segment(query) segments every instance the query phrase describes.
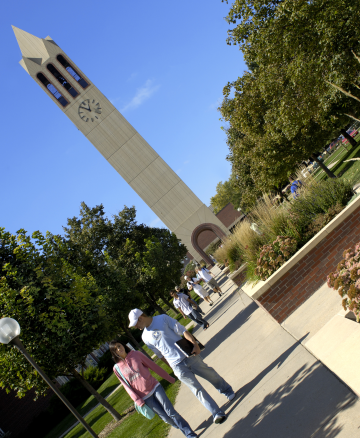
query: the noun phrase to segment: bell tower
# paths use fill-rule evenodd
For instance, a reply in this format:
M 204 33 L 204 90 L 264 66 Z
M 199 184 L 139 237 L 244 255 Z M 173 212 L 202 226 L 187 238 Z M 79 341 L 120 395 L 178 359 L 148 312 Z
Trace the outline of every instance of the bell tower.
M 20 64 L 39 86 L 76 126 L 163 222 L 185 245 L 196 260 L 203 259 L 210 264 L 214 263 L 200 249 L 197 243 L 198 230 L 194 235 L 194 229 L 199 230 L 203 224 L 215 231 L 219 238 L 229 231 L 212 212 L 188 187 L 131 125 L 81 70 L 50 37 L 41 39 L 13 26 L 14 32 L 22 54 Z

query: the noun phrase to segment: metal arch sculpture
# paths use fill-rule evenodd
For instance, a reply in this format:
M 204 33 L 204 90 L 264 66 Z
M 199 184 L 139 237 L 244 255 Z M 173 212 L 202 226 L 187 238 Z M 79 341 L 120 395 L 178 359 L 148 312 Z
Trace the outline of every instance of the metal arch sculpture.
M 216 225 L 212 223 L 205 223 L 198 225 L 193 231 L 191 237 L 191 242 L 194 248 L 202 257 L 204 261 L 214 267 L 214 263 L 208 255 L 200 247 L 198 243 L 198 238 L 200 234 L 204 231 L 208 230 L 214 232 L 214 233 L 220 240 L 225 239 L 226 235 L 221 229 L 221 228 Z

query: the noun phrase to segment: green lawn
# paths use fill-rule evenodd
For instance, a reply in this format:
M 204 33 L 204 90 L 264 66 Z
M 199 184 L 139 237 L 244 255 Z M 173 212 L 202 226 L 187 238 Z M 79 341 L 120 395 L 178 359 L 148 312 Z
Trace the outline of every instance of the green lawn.
M 140 438 L 144 437 L 153 438 L 166 438 L 170 426 L 160 420 L 157 416 L 151 421 L 137 413 L 134 413 L 127 418 L 118 428 L 112 431 L 109 437 L 114 438 L 126 437 L 129 438 Z M 100 433 L 104 428 L 112 419 L 111 415 L 101 406 L 97 406 L 85 419 L 91 426 L 96 433 Z M 109 403 L 119 412 L 121 413 L 133 404 L 133 402 L 122 386 L 121 388 L 108 398 Z M 158 379 L 164 388 L 170 400 L 174 403 L 180 384 L 177 380 L 175 384 L 171 384 L 165 380 L 161 379 L 154 374 Z M 90 434 L 79 424 L 64 437 L 69 438 L 91 438 Z M 168 373 L 173 375 L 173 371 L 160 360 L 157 360 L 158 365 L 165 369 Z M 48 436 L 52 438 L 59 436 L 55 428 Z M 104 384 L 115 379 L 117 380 L 116 376 L 112 375 Z
M 331 155 L 325 159 L 324 164 L 328 166 L 336 162 L 336 164 L 330 169 L 334 174 L 344 176 L 344 172 L 345 172 L 355 165 L 354 171 L 357 166 L 357 162 L 344 163 L 344 160 L 348 160 L 348 159 L 357 157 L 359 156 L 360 137 L 359 133 L 355 138 L 359 145 L 354 148 L 347 144 L 348 151 L 342 146 L 336 151 Z M 324 171 L 319 168 L 313 174 L 316 180 L 320 181 L 320 180 L 328 178 Z
M 70 413 L 65 419 L 60 422 L 52 431 L 47 434 L 45 438 L 56 438 L 66 431 L 70 426 L 76 422 L 75 417 Z M 113 374 L 99 387 L 98 391 L 104 398 L 110 393 L 116 389 L 119 384 L 118 378 Z M 77 411 L 82 415 L 83 415 L 99 403 L 91 396 L 85 401 L 77 407 Z M 122 389 L 118 390 L 121 391 Z
M 350 179 L 356 175 L 360 170 L 360 160 L 358 161 L 353 161 L 345 162 L 343 161 L 334 166 L 333 171 L 335 175 Z M 359 145 L 351 150 L 344 160 L 349 160 L 353 158 L 360 158 L 360 142 Z

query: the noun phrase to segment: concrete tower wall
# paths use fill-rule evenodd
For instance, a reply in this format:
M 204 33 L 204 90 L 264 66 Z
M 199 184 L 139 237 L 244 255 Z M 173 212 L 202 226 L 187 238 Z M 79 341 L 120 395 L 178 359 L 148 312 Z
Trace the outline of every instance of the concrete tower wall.
M 212 223 L 218 226 L 227 234 L 228 230 L 212 212 L 188 187 L 99 90 L 95 87 L 91 81 L 73 61 L 60 49 L 50 37 L 43 39 L 38 38 L 24 31 L 13 27 L 17 39 L 23 56 L 20 63 L 29 74 L 97 149 L 163 222 L 186 246 L 195 259 L 200 260 L 201 256 L 196 252 L 191 243 L 191 234 L 196 227 L 203 223 Z M 101 114 L 87 122 L 81 119 L 79 115 L 79 107 L 86 99 L 100 103 Z M 70 103 L 64 108 L 59 102 L 40 82 L 36 75 L 41 71 L 65 98 Z M 80 94 L 74 99 L 69 93 L 51 74 L 46 68 L 49 63 L 53 64 L 63 76 Z M 59 53 L 63 55 L 76 71 L 89 83 L 84 90 L 59 62 L 56 58 Z

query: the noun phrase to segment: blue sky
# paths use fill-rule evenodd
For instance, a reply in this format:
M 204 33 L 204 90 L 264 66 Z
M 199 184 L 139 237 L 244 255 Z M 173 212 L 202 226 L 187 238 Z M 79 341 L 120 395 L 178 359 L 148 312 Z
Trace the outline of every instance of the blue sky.
M 226 159 L 228 151 L 217 108 L 222 98 L 222 90 L 226 83 L 239 77 L 246 67 L 238 47 L 226 45 L 228 25 L 224 19 L 230 6 L 218 0 L 204 0 L 175 2 L 163 1 L 119 1 L 55 2 L 30 0 L 13 0 L 1 3 L 0 26 L 2 55 L 1 60 L 2 77 L 1 86 L 1 177 L 2 196 L 0 225 L 12 232 L 24 227 L 29 233 L 38 230 L 43 232 L 62 233 L 68 217 L 78 216 L 81 201 L 91 206 L 103 203 L 109 216 L 118 212 L 124 205 L 136 207 L 138 221 L 154 226 L 163 225 L 151 210 L 20 66 L 21 53 L 12 30 L 11 24 L 44 39 L 48 34 L 87 75 L 159 154 L 207 206 L 218 182 L 226 180 L 230 174 L 230 166 Z

